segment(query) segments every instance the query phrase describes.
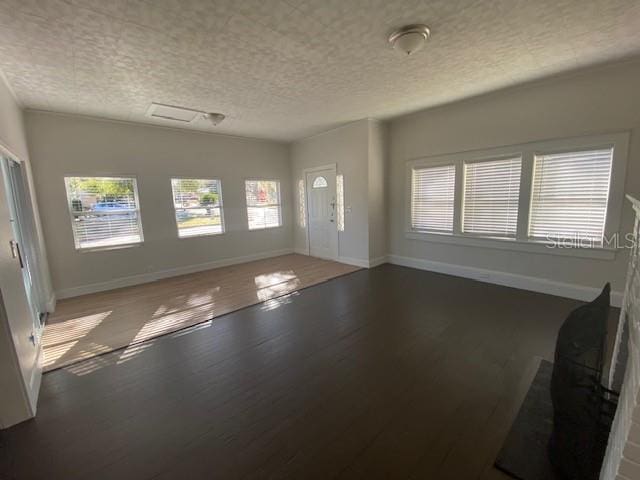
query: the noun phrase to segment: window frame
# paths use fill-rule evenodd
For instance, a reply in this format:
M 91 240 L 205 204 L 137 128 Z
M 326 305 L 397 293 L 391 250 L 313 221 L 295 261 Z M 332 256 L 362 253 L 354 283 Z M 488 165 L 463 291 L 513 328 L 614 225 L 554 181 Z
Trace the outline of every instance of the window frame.
M 244 194 L 245 204 L 246 224 L 249 232 L 264 231 L 273 229 L 282 228 L 284 224 L 282 205 L 282 199 L 281 182 L 279 179 L 269 178 L 260 178 L 252 177 L 244 179 Z M 278 202 L 277 204 L 264 205 L 257 208 L 264 207 L 262 208 L 277 206 L 278 208 L 278 218 L 279 222 L 278 225 L 255 228 L 251 228 L 249 221 L 249 205 L 247 201 L 247 183 L 250 182 L 274 182 L 277 184 Z
M 171 202 L 173 209 L 173 217 L 176 228 L 177 238 L 181 240 L 193 238 L 224 235 L 226 232 L 226 225 L 224 215 L 224 205 L 223 196 L 222 179 L 214 177 L 206 177 L 196 178 L 192 176 L 174 175 L 169 177 L 169 182 L 171 198 Z M 217 233 L 205 233 L 193 235 L 181 236 L 177 218 L 173 188 L 173 179 L 178 180 L 194 180 L 217 181 L 219 189 L 219 203 L 221 223 L 222 231 Z M 198 207 L 186 207 L 181 209 L 196 208 Z
M 529 221 L 532 203 L 533 170 L 535 157 L 546 154 L 613 147 L 613 154 L 604 234 L 607 238 L 619 231 L 624 197 L 624 187 L 628 153 L 629 132 L 613 133 L 547 140 L 483 149 L 411 159 L 406 162 L 405 189 L 405 239 L 489 248 L 494 249 L 602 259 L 614 259 L 616 249 L 607 245 L 599 246 L 573 245 L 569 248 L 550 248 L 551 242 L 528 237 Z M 464 163 L 494 160 L 519 155 L 522 159 L 516 238 L 481 236 L 462 233 L 462 218 L 464 194 Z M 442 232 L 428 232 L 412 229 L 411 216 L 412 186 L 411 182 L 413 169 L 448 164 L 456 164 L 456 176 L 454 198 L 454 224 L 452 233 Z
M 75 251 L 82 253 L 86 253 L 115 250 L 142 246 L 145 241 L 142 220 L 142 209 L 138 187 L 138 180 L 136 175 L 128 174 L 102 173 L 87 174 L 69 173 L 63 175 L 64 194 L 70 221 L 71 232 Z M 73 225 L 76 215 L 72 210 L 67 188 L 67 178 L 98 178 L 121 179 L 129 179 L 133 180 L 134 194 L 134 199 L 136 203 L 136 210 L 140 237 L 140 241 L 114 245 L 109 245 L 93 247 L 81 247 L 77 241 L 75 231 Z

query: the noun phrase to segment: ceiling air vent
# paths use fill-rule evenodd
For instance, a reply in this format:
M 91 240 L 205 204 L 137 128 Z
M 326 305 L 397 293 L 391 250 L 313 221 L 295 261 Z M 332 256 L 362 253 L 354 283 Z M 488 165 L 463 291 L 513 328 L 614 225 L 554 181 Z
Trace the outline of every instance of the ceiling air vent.
M 202 117 L 203 112 L 198 110 L 175 106 L 156 103 L 152 103 L 147 111 L 146 115 L 149 117 L 175 121 L 186 123 L 193 123 Z

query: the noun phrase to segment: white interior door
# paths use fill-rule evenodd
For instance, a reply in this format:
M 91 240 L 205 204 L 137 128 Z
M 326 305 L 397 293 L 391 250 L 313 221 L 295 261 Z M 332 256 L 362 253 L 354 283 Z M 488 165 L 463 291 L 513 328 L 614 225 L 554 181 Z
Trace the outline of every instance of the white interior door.
M 2 338 L 9 343 L 2 345 L 10 362 L 2 366 L 8 370 L 1 373 L 11 387 L 14 400 L 2 405 L 1 417 L 4 424 L 11 424 L 32 416 L 35 412 L 42 371 L 40 362 L 39 321 L 31 297 L 31 278 L 24 255 L 24 241 L 16 213 L 17 207 L 9 170 L 13 161 L 0 157 L 2 164 L 0 179 L 0 289 L 4 306 L 3 318 L 7 323 L 1 327 L 10 338 Z M 18 370 L 21 382 L 12 374 Z M 20 401 L 20 396 L 26 401 L 26 405 Z
M 306 178 L 309 244 L 310 255 L 323 258 L 332 259 L 338 259 L 338 232 L 336 224 L 336 172 L 334 167 L 307 173 Z

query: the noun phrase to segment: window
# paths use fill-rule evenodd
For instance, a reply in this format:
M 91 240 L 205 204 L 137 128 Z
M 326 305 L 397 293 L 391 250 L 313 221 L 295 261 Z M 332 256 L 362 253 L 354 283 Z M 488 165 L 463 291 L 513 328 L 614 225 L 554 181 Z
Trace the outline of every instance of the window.
M 408 239 L 510 250 L 612 260 L 620 243 L 620 215 L 624 202 L 625 175 L 630 134 L 623 132 L 543 141 L 435 156 L 407 161 L 407 180 L 406 235 Z
M 345 216 L 344 193 L 344 177 L 341 173 L 336 176 L 336 192 L 337 200 L 336 198 L 337 208 L 337 229 L 341 232 L 345 230 Z
M 313 183 L 312 188 L 316 189 L 317 188 L 326 188 L 328 185 L 327 181 L 324 177 L 320 176 L 315 179 Z
M 280 182 L 268 180 L 249 180 L 245 182 L 248 223 L 249 230 L 264 229 L 282 226 L 280 195 Z
M 613 148 L 536 155 L 534 163 L 529 236 L 533 238 L 587 240 L 601 243 L 603 239 L 607 209 L 613 153 Z
M 455 165 L 447 165 L 425 168 L 416 168 L 412 169 L 411 212 L 411 226 L 413 230 L 441 232 L 452 232 L 454 216 L 454 198 L 456 169 Z
M 516 237 L 521 169 L 521 157 L 503 159 L 466 163 L 464 167 L 464 195 L 462 232 L 470 234 L 501 237 Z
M 139 208 L 136 179 L 123 177 L 65 177 L 65 182 L 68 204 L 72 219 L 72 227 L 76 249 L 107 248 L 141 243 L 143 239 Z
M 209 179 L 173 178 L 171 181 L 178 234 L 180 238 L 207 235 L 220 234 L 224 232 L 224 226 L 222 210 L 221 186 L 219 180 Z
M 301 178 L 298 182 L 298 218 L 299 226 L 306 229 L 306 203 L 305 182 Z

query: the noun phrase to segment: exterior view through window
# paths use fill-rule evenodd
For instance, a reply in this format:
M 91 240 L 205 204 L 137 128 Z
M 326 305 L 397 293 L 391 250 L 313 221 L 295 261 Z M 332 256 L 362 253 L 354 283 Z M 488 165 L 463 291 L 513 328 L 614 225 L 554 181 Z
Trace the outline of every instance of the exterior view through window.
M 178 234 L 180 238 L 195 236 L 219 234 L 224 233 L 224 225 L 222 211 L 222 202 L 220 181 L 213 179 L 189 179 L 185 178 L 177 179 L 173 178 L 171 181 Z
M 282 225 L 280 195 L 280 182 L 269 180 L 249 180 L 245 182 L 248 223 L 249 230 L 253 230 L 277 227 Z
M 135 244 L 143 242 L 143 236 L 139 210 L 137 187 L 135 178 L 117 177 L 65 177 L 65 182 L 68 204 L 71 215 L 73 233 L 76 249 L 82 249 L 105 248 Z

